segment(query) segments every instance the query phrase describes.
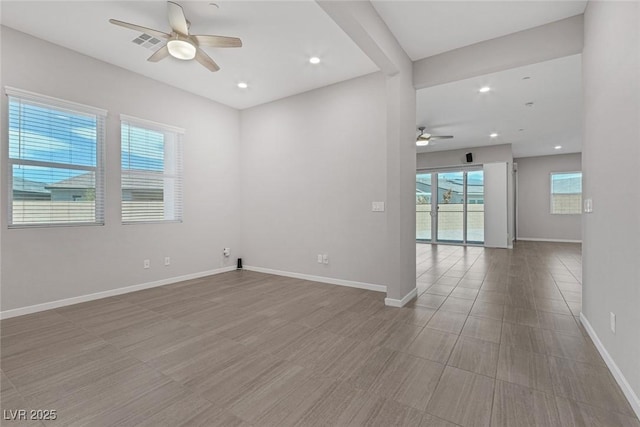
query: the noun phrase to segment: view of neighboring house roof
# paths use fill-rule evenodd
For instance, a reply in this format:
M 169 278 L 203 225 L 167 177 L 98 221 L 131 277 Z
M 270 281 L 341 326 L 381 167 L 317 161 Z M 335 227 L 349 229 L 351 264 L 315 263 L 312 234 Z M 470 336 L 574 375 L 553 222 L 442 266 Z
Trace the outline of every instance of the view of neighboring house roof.
M 467 191 L 469 195 L 481 195 L 484 191 L 483 182 L 479 180 L 476 180 L 469 178 L 468 181 Z M 463 194 L 463 183 L 453 180 L 447 182 L 447 187 L 438 186 L 441 193 L 450 189 L 454 192 L 459 194 Z M 416 194 L 431 194 L 431 185 L 417 179 L 416 182 Z
M 417 193 L 430 194 L 431 194 L 431 185 L 420 181 L 416 181 L 416 185 Z
M 95 179 L 94 172 L 86 172 L 86 173 L 78 175 L 74 177 L 59 181 L 55 183 L 50 184 L 45 187 L 48 189 L 84 189 L 91 188 L 95 187 Z
M 50 193 L 44 183 L 33 181 L 28 180 L 15 176 L 12 179 L 12 186 L 14 191 L 18 191 L 31 193 L 35 193 L 50 194 Z
M 149 177 L 149 171 L 143 171 L 147 176 L 132 175 L 139 171 L 130 171 L 131 174 L 123 174 L 122 179 L 122 189 L 150 189 L 159 190 L 163 189 L 164 185 L 162 178 L 160 175 L 151 179 Z M 95 188 L 95 183 L 94 172 L 88 172 L 83 174 L 48 185 L 44 188 L 55 190 L 56 189 L 80 189 Z

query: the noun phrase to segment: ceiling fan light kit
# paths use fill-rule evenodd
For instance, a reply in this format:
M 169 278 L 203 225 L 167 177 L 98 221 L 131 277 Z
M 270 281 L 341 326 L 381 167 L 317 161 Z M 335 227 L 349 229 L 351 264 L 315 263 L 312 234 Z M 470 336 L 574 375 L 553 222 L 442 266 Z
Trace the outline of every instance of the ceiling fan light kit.
M 426 127 L 422 126 L 418 128 L 419 134 L 416 139 L 416 146 L 425 146 L 429 145 L 430 140 L 435 139 L 451 139 L 454 137 L 451 135 L 433 135 L 425 132 Z
M 168 19 L 171 29 L 169 33 L 110 18 L 109 23 L 151 35 L 160 39 L 168 39 L 167 43 L 147 59 L 150 62 L 157 62 L 169 56 L 186 61 L 194 59 L 210 71 L 215 72 L 221 68 L 202 50 L 201 46 L 220 48 L 241 47 L 242 43 L 241 38 L 212 35 L 189 35 L 190 22 L 185 17 L 182 7 L 176 3 L 169 1 L 167 3 Z
M 181 40 L 176 38 L 168 41 L 167 46 L 169 54 L 175 58 L 182 60 L 191 60 L 195 58 L 196 54 L 196 47 L 190 42 L 185 40 Z

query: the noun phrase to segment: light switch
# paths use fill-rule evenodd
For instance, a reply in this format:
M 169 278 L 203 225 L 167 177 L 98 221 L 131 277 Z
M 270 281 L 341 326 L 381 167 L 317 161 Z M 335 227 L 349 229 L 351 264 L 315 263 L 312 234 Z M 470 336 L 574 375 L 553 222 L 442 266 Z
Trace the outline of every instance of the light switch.
M 590 198 L 584 200 L 584 213 L 592 213 L 593 211 L 593 206 L 592 199 Z
M 385 203 L 383 202 L 372 202 L 372 211 L 375 212 L 384 212 L 385 210 Z

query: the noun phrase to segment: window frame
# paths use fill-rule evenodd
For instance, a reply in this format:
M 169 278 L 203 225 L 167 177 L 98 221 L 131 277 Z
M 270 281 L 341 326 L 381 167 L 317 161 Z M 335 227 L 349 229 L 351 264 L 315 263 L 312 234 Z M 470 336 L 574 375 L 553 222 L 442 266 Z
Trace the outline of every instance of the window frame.
M 554 198 L 553 179 L 554 175 L 580 174 L 581 182 L 582 180 L 582 171 L 578 170 L 574 170 L 570 171 L 555 171 L 549 173 L 549 211 L 550 215 L 582 215 L 582 186 L 581 184 L 580 199 L 580 206 L 577 212 L 554 212 L 553 196 Z M 577 194 L 576 192 L 571 194 Z
M 4 86 L 7 105 L 7 118 L 6 134 L 7 142 L 5 150 L 6 155 L 8 200 L 7 213 L 7 225 L 9 229 L 63 227 L 94 226 L 105 226 L 105 153 L 108 110 L 20 89 L 8 86 Z M 34 104 L 38 104 L 45 108 L 56 109 L 69 112 L 78 115 L 96 117 L 96 153 L 95 166 L 35 160 L 20 159 L 12 158 L 10 154 L 10 147 L 9 126 L 11 109 L 10 105 L 12 98 Z M 13 205 L 14 201 L 13 188 L 13 165 L 35 166 L 44 168 L 81 170 L 94 173 L 95 179 L 95 198 L 94 213 L 95 221 L 84 221 L 25 223 L 13 224 Z
M 122 225 L 156 224 L 169 223 L 183 223 L 184 206 L 183 183 L 184 185 L 183 144 L 185 129 L 175 126 L 144 119 L 129 115 L 124 114 L 120 114 L 120 160 L 119 164 L 120 168 L 120 220 Z M 174 153 L 175 157 L 173 160 L 175 169 L 172 174 L 164 171 L 162 173 L 150 172 L 136 172 L 137 175 L 160 176 L 164 178 L 170 178 L 175 180 L 174 205 L 174 219 L 157 219 L 125 220 L 123 214 L 123 204 L 124 200 L 123 195 L 122 180 L 126 170 L 122 164 L 123 146 L 124 142 L 122 138 L 122 128 L 125 123 L 148 130 L 165 133 L 172 133 L 175 137 L 174 142 L 175 148 Z M 164 164 L 166 168 L 166 159 L 164 159 Z

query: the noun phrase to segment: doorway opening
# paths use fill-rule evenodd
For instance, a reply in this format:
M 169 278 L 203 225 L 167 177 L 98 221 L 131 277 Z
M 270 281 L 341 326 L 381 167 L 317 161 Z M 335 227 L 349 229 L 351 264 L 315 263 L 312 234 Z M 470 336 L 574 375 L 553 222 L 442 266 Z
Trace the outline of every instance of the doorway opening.
M 416 241 L 421 242 L 470 245 L 484 245 L 484 170 L 480 167 L 476 168 L 420 171 L 416 174 Z

